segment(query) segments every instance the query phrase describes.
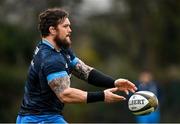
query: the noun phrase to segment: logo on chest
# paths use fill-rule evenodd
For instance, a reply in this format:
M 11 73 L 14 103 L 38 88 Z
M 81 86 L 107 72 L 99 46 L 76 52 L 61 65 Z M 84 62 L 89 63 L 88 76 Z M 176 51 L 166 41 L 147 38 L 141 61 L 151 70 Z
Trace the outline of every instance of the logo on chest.
M 66 62 L 65 66 L 66 70 L 68 68 L 68 64 Z
M 70 55 L 66 55 L 66 56 L 69 60 L 71 58 Z

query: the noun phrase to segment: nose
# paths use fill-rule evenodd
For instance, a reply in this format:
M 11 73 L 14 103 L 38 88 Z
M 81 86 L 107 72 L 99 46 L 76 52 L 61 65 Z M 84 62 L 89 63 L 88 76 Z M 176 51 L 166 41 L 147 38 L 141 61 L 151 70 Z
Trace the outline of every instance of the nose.
M 72 31 L 70 27 L 69 28 L 68 30 L 71 34 Z

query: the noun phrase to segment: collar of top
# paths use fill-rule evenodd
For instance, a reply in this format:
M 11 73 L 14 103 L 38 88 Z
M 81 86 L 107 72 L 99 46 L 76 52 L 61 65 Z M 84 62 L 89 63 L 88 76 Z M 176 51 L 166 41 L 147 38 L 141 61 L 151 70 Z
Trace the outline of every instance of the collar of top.
M 43 38 L 42 41 L 43 44 L 45 44 L 58 52 L 60 52 L 60 50 L 55 49 L 55 48 L 48 40 Z

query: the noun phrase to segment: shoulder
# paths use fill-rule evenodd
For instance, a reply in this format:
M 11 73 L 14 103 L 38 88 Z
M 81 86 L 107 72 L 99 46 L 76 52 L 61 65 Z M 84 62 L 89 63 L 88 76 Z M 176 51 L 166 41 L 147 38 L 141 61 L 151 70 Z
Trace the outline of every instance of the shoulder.
M 53 53 L 49 53 L 46 57 L 45 59 L 44 57 L 44 62 L 45 64 L 50 63 L 54 64 L 58 63 L 65 64 L 66 62 L 62 54 L 61 53 L 51 52 Z
M 70 48 L 66 48 L 68 49 L 62 49 L 62 52 L 70 57 L 71 60 L 73 60 L 76 56 L 72 49 Z
M 41 59 L 43 64 L 44 65 L 49 64 L 64 63 L 65 63 L 65 60 L 63 56 L 60 52 L 58 52 L 53 49 L 52 49 L 45 45 L 43 45 L 39 47 L 38 52 L 36 58 Z
M 66 62 L 62 55 L 59 53 L 60 54 L 54 53 L 52 54 L 50 54 L 44 58 L 44 60 L 41 66 L 41 67 L 47 76 L 48 75 L 55 72 L 67 71 L 65 70 L 66 68 Z

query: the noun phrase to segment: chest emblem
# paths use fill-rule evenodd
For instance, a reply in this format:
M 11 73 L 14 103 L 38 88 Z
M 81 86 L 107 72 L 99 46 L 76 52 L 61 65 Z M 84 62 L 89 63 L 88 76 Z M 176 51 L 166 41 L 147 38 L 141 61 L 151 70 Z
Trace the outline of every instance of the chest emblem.
M 66 68 L 68 68 L 68 64 L 66 62 L 65 67 Z

